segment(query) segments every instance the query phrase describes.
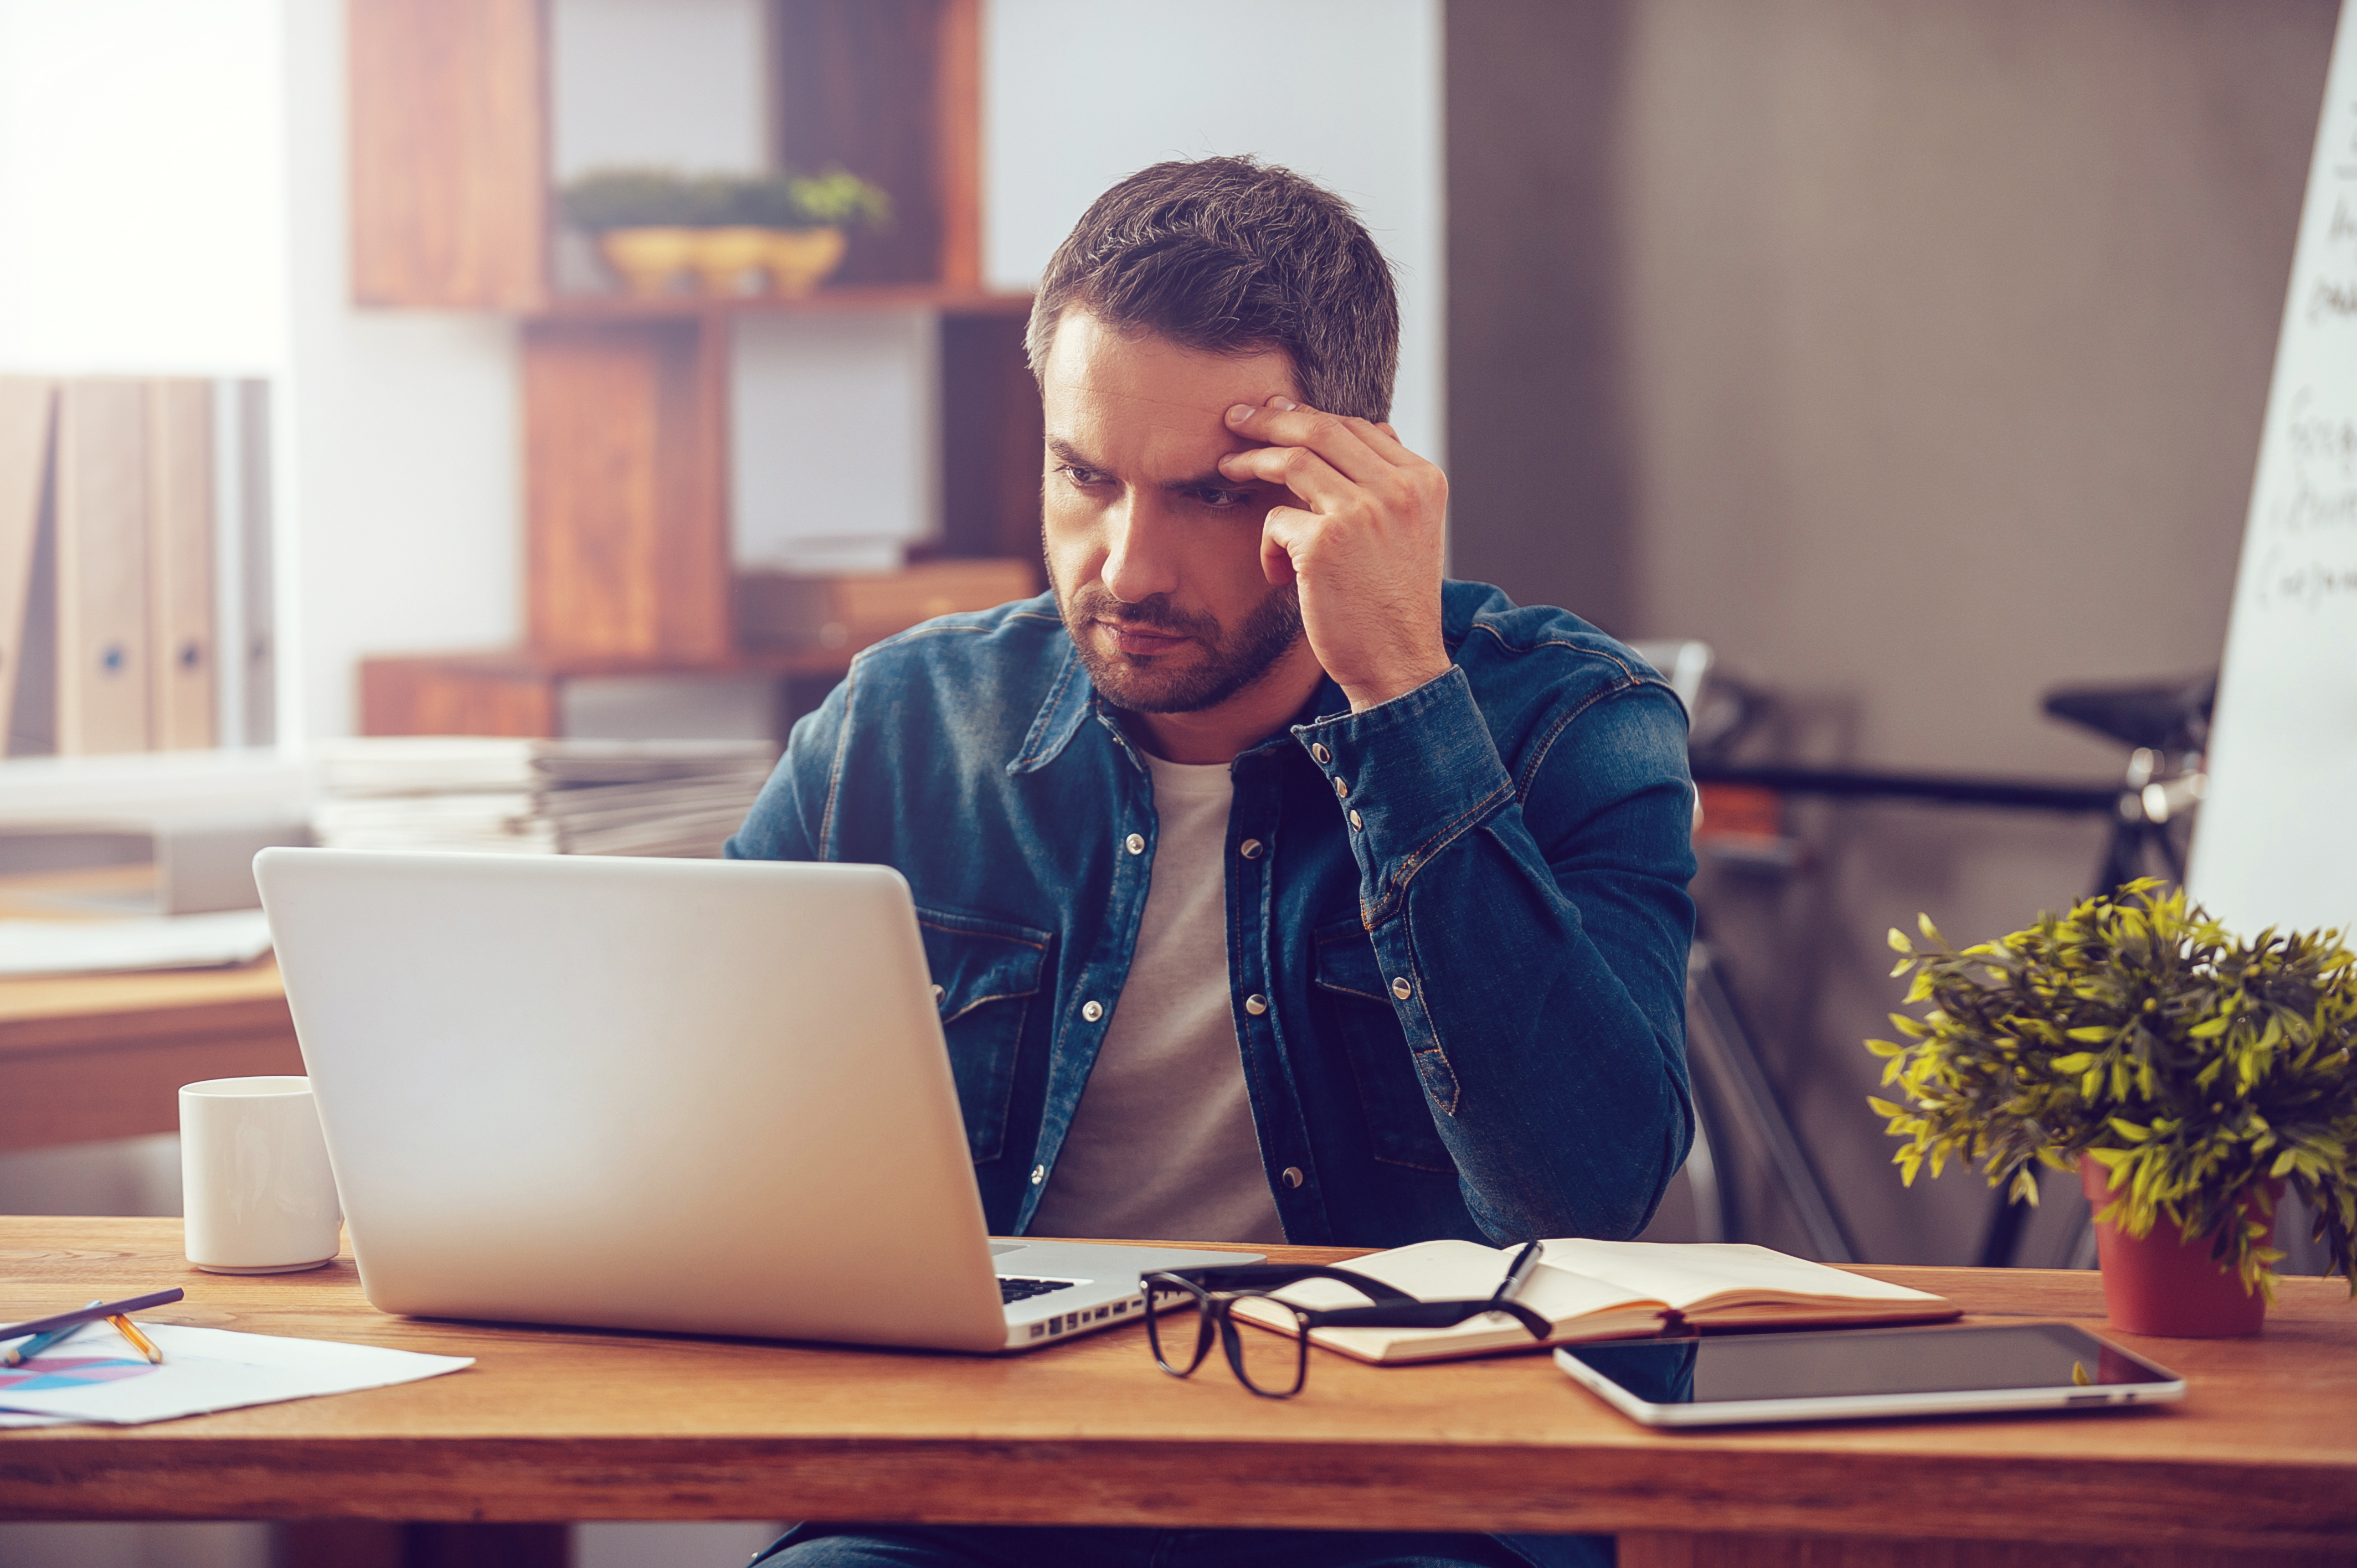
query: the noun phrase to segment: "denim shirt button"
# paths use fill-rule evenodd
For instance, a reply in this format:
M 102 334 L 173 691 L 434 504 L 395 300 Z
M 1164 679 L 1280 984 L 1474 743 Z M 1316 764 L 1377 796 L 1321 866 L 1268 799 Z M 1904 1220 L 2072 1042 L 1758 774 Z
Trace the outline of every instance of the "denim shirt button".
M 1351 789 L 1346 779 L 1338 776 L 1333 780 L 1335 793 L 1338 799 L 1347 799 Z
M 1281 1173 L 1281 1180 L 1287 1188 L 1297 1188 L 1302 1186 L 1306 1178 L 1302 1170 L 1297 1166 L 1288 1166 Z
M 1405 1001 L 1410 998 L 1413 993 L 1413 986 L 1405 977 L 1395 977 L 1391 983 L 1390 988 L 1395 998 Z
M 940 984 L 936 983 L 931 986 L 931 996 L 937 1007 L 942 1004 L 945 998 L 945 988 Z
M 1310 749 L 1313 758 L 1322 767 L 1331 762 L 1330 750 L 1321 744 L 1313 744 Z
M 1103 1016 L 1104 1009 L 1100 1003 L 1094 1000 L 1091 1000 L 1084 1003 L 1081 1010 L 1083 1020 L 1092 1023 L 1099 1021 Z
M 1142 854 L 1146 846 L 1146 842 L 1141 834 L 1131 832 L 1125 841 L 1125 845 L 1128 853 L 1134 855 Z
M 1247 860 L 1257 859 L 1263 852 L 1263 844 L 1256 839 L 1246 839 L 1239 845 L 1239 853 Z
M 1357 810 L 1353 809 L 1348 812 L 1348 819 L 1351 827 L 1355 831 L 1363 831 L 1363 823 L 1361 814 Z
M 1256 1016 L 1266 1013 L 1268 1005 L 1265 996 L 1257 993 L 1247 996 L 1244 1002 L 1244 1007 L 1248 1014 Z
M 1047 1167 L 1043 1165 L 1036 1165 L 1030 1175 L 1030 1183 L 1034 1186 L 1039 1186 L 1044 1182 L 1047 1173 Z

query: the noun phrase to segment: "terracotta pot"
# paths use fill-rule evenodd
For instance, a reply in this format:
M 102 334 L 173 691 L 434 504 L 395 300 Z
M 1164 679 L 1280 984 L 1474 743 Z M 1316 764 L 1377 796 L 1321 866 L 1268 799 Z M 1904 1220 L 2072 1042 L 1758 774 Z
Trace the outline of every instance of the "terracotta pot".
M 2263 1326 L 2266 1301 L 2261 1292 L 2245 1290 L 2236 1272 L 2213 1263 L 2209 1253 L 2215 1234 L 2188 1243 L 2164 1213 L 2147 1236 L 2134 1240 L 2101 1219 L 2095 1225 L 2109 1323 L 2124 1332 L 2170 1337 L 2222 1337 L 2257 1334 Z M 2081 1160 L 2083 1189 L 2098 1212 L 2111 1201 L 2110 1172 L 2093 1160 Z
M 705 294 L 727 297 L 744 292 L 740 285 L 747 275 L 765 268 L 774 236 L 773 231 L 753 227 L 737 226 L 697 231 L 693 235 L 692 263 L 701 278 Z
M 672 279 L 690 264 L 695 241 L 694 231 L 677 227 L 640 227 L 613 229 L 599 235 L 598 247 L 606 261 L 624 278 L 632 293 L 643 295 L 660 295 L 667 292 Z
M 845 232 L 837 228 L 768 231 L 766 263 L 774 280 L 777 294 L 788 296 L 807 295 L 842 263 L 847 243 Z

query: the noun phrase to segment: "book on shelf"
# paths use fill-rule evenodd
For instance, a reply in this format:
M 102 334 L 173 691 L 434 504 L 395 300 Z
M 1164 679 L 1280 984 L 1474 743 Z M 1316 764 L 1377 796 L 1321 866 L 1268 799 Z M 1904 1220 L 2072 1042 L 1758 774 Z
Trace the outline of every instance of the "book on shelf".
M 768 742 L 537 740 L 489 737 L 389 737 L 331 743 L 320 750 L 322 797 L 313 814 L 313 833 L 326 847 L 711 857 L 740 823 L 769 777 L 776 751 Z
M 1803 1327 L 1937 1321 L 1962 1315 L 1947 1298 L 1749 1244 L 1620 1242 L 1578 1239 L 1549 1240 L 1515 1300 L 1548 1321 L 1552 1331 L 1544 1345 L 1647 1336 L 1681 1325 L 1705 1329 Z M 1402 1247 L 1339 1264 L 1426 1301 L 1487 1298 L 1501 1282 L 1516 1249 L 1496 1249 L 1466 1240 L 1443 1240 Z M 1540 1346 L 1528 1330 L 1502 1314 L 1487 1314 L 1447 1328 L 1312 1327 L 1310 1343 L 1368 1361 L 1387 1364 L 1452 1359 Z M 1309 1279 L 1272 1294 L 1308 1310 L 1366 1305 L 1367 1297 L 1340 1282 Z M 1234 1304 L 1232 1316 L 1290 1334 L 1296 1322 L 1288 1313 L 1247 1298 Z

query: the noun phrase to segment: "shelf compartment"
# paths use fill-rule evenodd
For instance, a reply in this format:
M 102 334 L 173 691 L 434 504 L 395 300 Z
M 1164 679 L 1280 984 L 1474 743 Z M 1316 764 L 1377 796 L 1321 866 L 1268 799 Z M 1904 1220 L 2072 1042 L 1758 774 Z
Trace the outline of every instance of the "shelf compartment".
M 705 661 L 725 660 L 733 649 L 726 497 L 727 321 L 708 317 L 637 320 L 534 320 L 522 330 L 528 637 L 533 646 L 553 655 Z

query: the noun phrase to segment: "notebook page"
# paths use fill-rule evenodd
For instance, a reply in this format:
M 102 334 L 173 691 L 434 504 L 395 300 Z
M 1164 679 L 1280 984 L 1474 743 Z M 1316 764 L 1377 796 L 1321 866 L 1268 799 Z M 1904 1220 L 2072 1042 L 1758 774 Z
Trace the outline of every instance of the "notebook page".
M 1513 1252 L 1460 1240 L 1448 1240 L 1415 1244 L 1351 1262 L 1341 1266 L 1408 1293 L 1419 1300 L 1458 1300 L 1486 1297 L 1501 1283 Z M 1543 1261 L 1517 1294 L 1515 1301 L 1558 1325 L 1590 1314 L 1628 1306 L 1662 1304 L 1649 1293 L 1547 1264 Z M 1348 1285 L 1334 1281 L 1308 1279 L 1273 1294 L 1311 1311 L 1367 1304 L 1367 1297 Z M 1389 1337 L 1432 1337 L 1458 1330 L 1355 1330 Z
M 1788 1255 L 1765 1247 L 1741 1243 L 1652 1243 L 1550 1239 L 1541 1256 L 1548 1262 L 1649 1294 L 1681 1311 L 1725 1293 L 1763 1294 L 1870 1302 L 1940 1302 L 1936 1295 Z

